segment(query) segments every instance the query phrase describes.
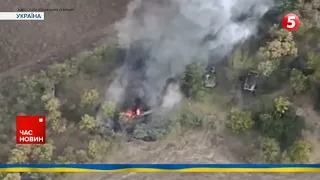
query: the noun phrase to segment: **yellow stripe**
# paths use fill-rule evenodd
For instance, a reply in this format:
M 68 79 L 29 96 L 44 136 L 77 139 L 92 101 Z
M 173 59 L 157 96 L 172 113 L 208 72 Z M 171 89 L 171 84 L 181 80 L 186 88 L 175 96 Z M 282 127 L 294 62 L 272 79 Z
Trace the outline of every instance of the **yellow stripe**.
M 0 172 L 90 172 L 124 172 L 256 172 L 263 173 L 268 172 L 272 173 L 293 172 L 320 172 L 320 168 L 193 168 L 174 170 L 155 169 L 151 168 L 133 168 L 114 170 L 98 170 L 92 169 L 70 168 L 0 168 Z

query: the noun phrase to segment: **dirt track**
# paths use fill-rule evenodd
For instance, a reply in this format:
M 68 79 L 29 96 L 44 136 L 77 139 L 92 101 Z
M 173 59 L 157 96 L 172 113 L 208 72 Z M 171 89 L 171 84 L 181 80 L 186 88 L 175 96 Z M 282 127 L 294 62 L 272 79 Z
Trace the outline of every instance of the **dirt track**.
M 219 163 L 226 164 L 243 163 L 234 153 L 239 147 L 243 147 L 242 142 L 236 142 L 235 139 L 225 138 L 210 132 L 199 132 L 190 134 L 186 137 L 176 138 L 171 138 L 161 143 L 153 143 L 135 142 L 125 143 L 121 145 L 120 149 L 115 150 L 112 155 L 106 163 L 126 163 L 130 164 L 139 163 Z M 175 180 L 217 180 L 221 179 L 226 180 L 267 180 L 271 179 L 276 180 L 291 180 L 296 179 L 313 180 L 317 180 L 319 175 L 315 173 L 301 173 L 297 174 L 291 173 L 214 173 L 84 173 L 79 174 L 78 173 L 69 175 L 66 179 L 71 180 L 86 180 L 90 179 L 97 180 L 117 180 L 121 179 L 126 180 L 156 180 L 160 179 Z

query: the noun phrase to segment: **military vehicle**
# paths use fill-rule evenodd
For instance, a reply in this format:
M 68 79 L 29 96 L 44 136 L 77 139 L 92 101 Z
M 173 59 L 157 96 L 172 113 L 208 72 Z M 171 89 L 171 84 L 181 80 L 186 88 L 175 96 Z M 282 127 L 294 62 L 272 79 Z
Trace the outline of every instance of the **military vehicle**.
M 245 80 L 244 86 L 243 88 L 245 91 L 254 92 L 257 87 L 257 81 L 259 77 L 259 73 L 257 71 L 251 70 L 248 74 Z
M 216 74 L 215 67 L 212 67 L 205 73 L 204 78 L 204 86 L 208 88 L 214 88 L 216 85 Z

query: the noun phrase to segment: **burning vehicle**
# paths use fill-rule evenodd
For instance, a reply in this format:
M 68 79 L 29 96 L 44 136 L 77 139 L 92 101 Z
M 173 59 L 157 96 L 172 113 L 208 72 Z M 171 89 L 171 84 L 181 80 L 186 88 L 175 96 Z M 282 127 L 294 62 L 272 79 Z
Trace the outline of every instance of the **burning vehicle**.
M 151 111 L 146 105 L 144 105 L 141 98 L 136 98 L 135 97 L 134 102 L 132 107 L 127 109 L 124 114 L 125 116 L 123 117 L 127 120 L 143 117 L 148 115 L 152 113 L 152 109 Z

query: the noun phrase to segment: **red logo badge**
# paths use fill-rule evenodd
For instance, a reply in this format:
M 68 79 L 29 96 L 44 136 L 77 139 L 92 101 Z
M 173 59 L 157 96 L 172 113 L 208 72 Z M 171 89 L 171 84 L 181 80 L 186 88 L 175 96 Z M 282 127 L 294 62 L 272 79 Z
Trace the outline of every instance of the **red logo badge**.
M 300 25 L 300 20 L 298 16 L 294 14 L 290 13 L 292 14 L 288 14 L 283 17 L 282 22 L 283 27 L 288 31 L 293 31 L 297 30 Z
M 16 119 L 16 143 L 19 144 L 45 144 L 46 140 L 46 123 L 45 116 L 17 116 Z

